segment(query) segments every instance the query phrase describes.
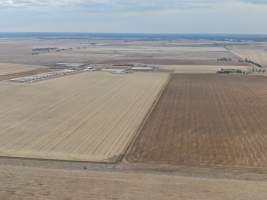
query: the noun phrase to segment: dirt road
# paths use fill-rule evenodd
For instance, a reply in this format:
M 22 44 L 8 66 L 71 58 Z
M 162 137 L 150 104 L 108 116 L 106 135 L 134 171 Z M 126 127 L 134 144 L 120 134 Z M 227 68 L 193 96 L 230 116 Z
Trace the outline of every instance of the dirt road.
M 132 200 L 136 199 L 141 200 L 176 200 L 180 199 L 185 200 L 267 200 L 267 182 L 238 181 L 234 180 L 194 178 L 164 175 L 137 173 L 104 172 L 88 171 L 71 171 L 33 168 L 6 166 L 1 165 L 0 168 L 0 200 L 17 200 L 21 199 L 34 200 L 83 200 L 87 199 L 94 200 Z

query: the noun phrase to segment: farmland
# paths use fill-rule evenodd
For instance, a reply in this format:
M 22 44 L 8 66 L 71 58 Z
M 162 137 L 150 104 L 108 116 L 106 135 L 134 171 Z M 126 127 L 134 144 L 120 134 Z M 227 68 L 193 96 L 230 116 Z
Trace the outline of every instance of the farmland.
M 28 84 L 24 84 L 5 82 L 0 85 L 0 97 L 1 101 L 0 108 L 0 156 L 23 157 L 27 158 L 50 159 L 81 161 L 114 162 L 124 153 L 125 149 L 135 134 L 139 126 L 148 112 L 167 79 L 169 75 L 158 73 L 141 73 L 129 74 L 122 76 L 102 72 L 85 73 L 39 82 Z
M 79 200 L 90 199 L 95 200 L 118 199 L 163 200 L 167 199 L 204 200 L 223 200 L 227 199 L 244 200 L 267 200 L 267 79 L 252 63 L 246 62 L 245 57 L 266 67 L 266 43 L 260 42 L 201 40 L 147 40 L 129 39 L 102 39 L 91 37 L 66 37 L 60 35 L 53 37 L 2 38 L 0 33 L 0 200 L 15 200 L 19 199 L 36 200 Z M 216 74 L 221 70 L 236 72 L 228 74 Z
M 54 68 L 50 68 L 45 66 L 36 66 L 30 65 L 16 64 L 4 63 L 0 63 L 0 81 L 10 80 L 10 79 L 27 76 L 43 73 L 50 72 L 58 70 L 59 69 Z
M 263 44 L 255 44 L 241 45 L 237 45 L 229 46 L 229 49 L 235 54 L 240 57 L 244 59 L 248 59 L 261 65 L 264 67 L 267 67 L 267 44 L 265 43 L 261 43 Z
M 1 63 L 0 64 L 0 77 L 4 75 L 6 75 L 11 74 L 24 72 L 34 70 L 41 68 L 47 68 L 43 66 L 26 65 L 20 64 Z
M 172 78 L 159 101 L 130 151 L 127 157 L 127 161 L 141 163 L 152 163 L 178 165 L 214 167 L 216 166 L 225 167 L 250 168 L 267 168 L 267 126 L 265 122 L 267 117 L 267 78 L 263 77 L 249 77 L 229 76 L 189 74 L 174 74 Z
M 230 66 L 224 65 L 226 66 L 216 65 L 162 65 L 164 66 L 160 66 L 160 69 L 173 71 L 171 72 L 175 73 L 188 74 L 197 74 L 195 73 L 204 74 L 213 74 L 222 69 L 223 68 L 228 69 L 226 68 L 232 69 L 230 68 L 239 69 L 245 71 L 249 71 L 251 67 L 249 66 L 243 65 L 237 66 L 239 65 L 234 66 L 228 65 Z
M 92 40 L 80 39 L 74 40 L 62 39 L 52 40 L 46 39 L 40 40 L 30 39 L 24 40 L 26 39 L 17 40 L 7 39 L 4 43 L 0 43 L 0 58 L 1 62 L 11 62 L 21 64 L 45 65 L 54 66 L 57 62 L 76 63 L 105 64 L 110 65 L 115 64 L 120 65 L 130 63 L 137 63 L 165 65 L 175 65 L 180 64 L 184 65 L 189 64 L 194 65 L 214 65 L 218 64 L 223 65 L 241 65 L 238 61 L 238 57 L 222 46 L 219 46 L 210 41 L 205 42 L 187 41 L 132 41 Z M 32 50 L 39 49 L 50 49 L 56 48 L 61 51 L 45 51 L 36 55 Z M 217 62 L 217 59 L 225 57 L 232 60 L 226 63 Z

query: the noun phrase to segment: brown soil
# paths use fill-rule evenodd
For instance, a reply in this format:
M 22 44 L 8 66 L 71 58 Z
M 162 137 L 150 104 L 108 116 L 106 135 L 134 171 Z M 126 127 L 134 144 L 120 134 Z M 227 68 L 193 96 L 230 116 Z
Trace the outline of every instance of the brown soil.
M 207 75 L 177 75 L 173 75 L 163 94 L 129 153 L 127 157 L 128 162 L 168 164 L 191 166 L 229 167 L 252 168 L 267 168 L 267 127 L 266 123 L 267 115 L 267 77 L 250 77 Z

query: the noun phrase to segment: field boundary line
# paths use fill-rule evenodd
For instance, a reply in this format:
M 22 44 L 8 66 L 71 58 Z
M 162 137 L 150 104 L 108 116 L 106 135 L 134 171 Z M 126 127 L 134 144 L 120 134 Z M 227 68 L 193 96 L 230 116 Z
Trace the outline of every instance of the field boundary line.
M 173 76 L 173 73 L 169 74 L 165 82 L 159 92 L 155 98 L 154 102 L 153 102 L 145 116 L 142 122 L 134 134 L 133 137 L 126 146 L 125 150 L 124 151 L 123 150 L 124 154 L 120 155 L 116 162 L 115 163 L 125 162 L 128 163 L 127 158 L 127 156 L 129 152 L 134 145 L 137 140 L 140 136 L 143 128 L 150 116 L 154 109 L 158 103 L 162 95 L 170 81 L 172 76 Z
M 44 161 L 42 162 L 49 161 L 55 162 L 70 163 L 76 163 L 93 164 L 98 164 L 109 165 L 113 165 L 117 163 L 115 162 L 111 162 L 107 160 L 99 161 L 91 161 L 73 160 L 64 159 L 48 158 L 43 158 L 27 157 L 12 155 L 7 155 L 5 156 L 0 156 L 0 162 L 2 158 L 3 159 L 15 160 L 22 161 Z M 1 162 L 0 164 L 1 166 Z

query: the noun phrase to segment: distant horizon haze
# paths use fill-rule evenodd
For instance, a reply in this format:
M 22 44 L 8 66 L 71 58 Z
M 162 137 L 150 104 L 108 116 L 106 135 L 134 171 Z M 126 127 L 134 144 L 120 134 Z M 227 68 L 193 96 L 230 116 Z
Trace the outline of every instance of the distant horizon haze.
M 236 34 L 267 34 L 267 26 L 264 25 L 267 18 L 267 0 L 192 0 L 188 1 L 180 0 L 59 0 L 55 1 L 49 0 L 0 0 L 0 32 L 76 32 L 119 33 L 156 33 L 173 34 L 198 33 L 202 34 L 206 33 L 215 34 L 221 33 Z
M 209 33 L 205 34 L 198 33 L 190 33 L 184 34 L 178 33 L 174 34 L 158 33 L 107 33 L 73 32 L 0 32 L 0 39 L 7 38 L 26 38 L 61 39 L 74 39 L 97 40 L 114 40 L 137 41 L 162 41 L 189 40 L 197 41 L 204 40 L 218 41 L 237 42 L 247 42 L 251 41 L 256 42 L 267 42 L 267 35 L 259 34 L 213 34 Z

